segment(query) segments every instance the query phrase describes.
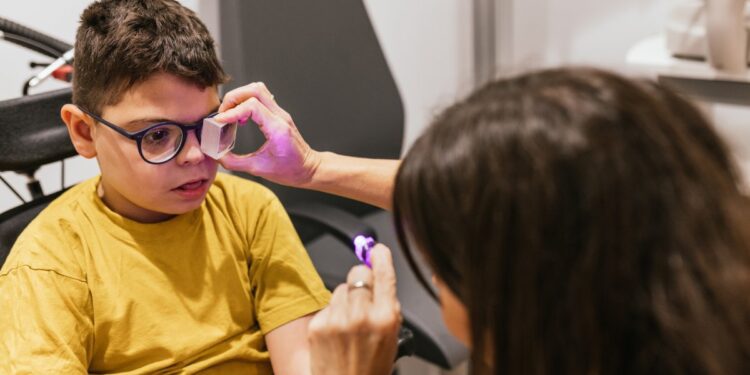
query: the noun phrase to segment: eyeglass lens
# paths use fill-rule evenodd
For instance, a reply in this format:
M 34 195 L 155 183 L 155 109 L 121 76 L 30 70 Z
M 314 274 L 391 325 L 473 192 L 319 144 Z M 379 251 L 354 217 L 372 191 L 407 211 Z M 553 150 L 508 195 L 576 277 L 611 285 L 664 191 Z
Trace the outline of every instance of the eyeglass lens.
M 178 126 L 170 124 L 167 124 L 154 128 L 148 131 L 143 137 L 141 141 L 141 151 L 144 158 L 149 161 L 155 163 L 162 162 L 174 156 L 178 151 L 182 141 L 183 133 Z

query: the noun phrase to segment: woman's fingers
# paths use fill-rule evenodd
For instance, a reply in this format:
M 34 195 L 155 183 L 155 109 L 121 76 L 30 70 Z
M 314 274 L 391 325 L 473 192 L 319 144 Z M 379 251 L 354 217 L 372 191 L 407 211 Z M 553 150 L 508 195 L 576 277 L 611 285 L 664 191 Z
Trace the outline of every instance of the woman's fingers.
M 347 285 L 343 284 L 334 289 L 328 308 L 330 309 L 327 322 L 329 331 L 334 334 L 345 334 L 348 330 L 348 311 L 349 307 Z
M 259 150 L 245 155 L 228 154 L 220 161 L 224 167 L 230 170 L 245 172 L 283 185 L 298 186 L 310 181 L 321 159 L 318 153 L 311 149 L 309 145 L 305 142 L 288 113 L 279 107 L 270 91 L 261 83 L 253 83 L 228 92 L 215 118 L 218 122 L 244 122 L 251 119 L 255 122 L 266 140 Z
M 227 170 L 239 170 L 252 175 L 258 175 L 263 170 L 262 167 L 263 160 L 255 157 L 255 154 L 263 150 L 258 150 L 257 152 L 245 155 L 237 155 L 230 152 L 224 156 L 219 160 L 220 164 Z
M 251 98 L 256 98 L 272 112 L 291 125 L 293 124 L 293 120 L 289 114 L 279 106 L 274 97 L 263 82 L 255 82 L 232 90 L 225 95 L 219 110 L 220 114 L 238 105 Z
M 396 286 L 397 282 L 390 249 L 380 243 L 371 250 L 371 259 L 374 282 L 373 289 L 373 318 L 376 324 L 384 331 L 396 336 L 402 320 L 400 306 L 397 296 Z
M 356 291 L 361 291 L 364 293 L 357 293 L 357 295 L 362 295 L 371 299 L 373 278 L 372 271 L 364 265 L 358 265 L 351 269 L 347 276 L 347 282 L 349 286 L 349 293 L 352 294 Z
M 251 118 L 256 123 L 267 139 L 271 136 L 270 132 L 282 130 L 289 125 L 285 123 L 258 99 L 254 97 L 244 101 L 238 105 L 215 116 L 215 119 L 220 122 L 227 123 L 239 121 L 240 122 L 245 122 L 247 118 Z
M 348 295 L 347 300 L 349 305 L 348 314 L 348 319 L 351 325 L 360 329 L 368 323 L 368 314 L 370 313 L 372 300 L 372 290 L 373 278 L 371 270 L 365 266 L 360 265 L 352 268 L 348 274 L 347 279 L 347 287 Z
M 371 259 L 373 276 L 374 280 L 373 291 L 373 298 L 376 305 L 386 304 L 390 303 L 396 299 L 396 277 L 391 252 L 389 248 L 381 244 L 377 244 L 371 251 Z

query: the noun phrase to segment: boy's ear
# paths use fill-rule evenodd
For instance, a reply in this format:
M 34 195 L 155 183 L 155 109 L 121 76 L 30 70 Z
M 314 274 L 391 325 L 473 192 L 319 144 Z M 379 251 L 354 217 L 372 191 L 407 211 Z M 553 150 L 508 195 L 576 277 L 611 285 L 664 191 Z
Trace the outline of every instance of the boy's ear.
M 94 124 L 93 119 L 79 109 L 76 105 L 70 104 L 65 104 L 61 110 L 61 116 L 67 127 L 70 138 L 78 154 L 86 158 L 92 158 L 96 156 L 96 149 L 93 140 L 93 128 Z

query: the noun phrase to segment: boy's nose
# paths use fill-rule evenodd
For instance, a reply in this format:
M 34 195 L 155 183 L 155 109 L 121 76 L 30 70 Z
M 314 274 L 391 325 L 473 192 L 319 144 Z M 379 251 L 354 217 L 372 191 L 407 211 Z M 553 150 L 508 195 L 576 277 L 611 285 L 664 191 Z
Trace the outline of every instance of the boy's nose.
M 184 147 L 176 157 L 177 163 L 181 165 L 196 164 L 202 161 L 206 157 L 201 150 L 199 142 L 195 130 L 191 130 L 186 133 L 186 138 Z

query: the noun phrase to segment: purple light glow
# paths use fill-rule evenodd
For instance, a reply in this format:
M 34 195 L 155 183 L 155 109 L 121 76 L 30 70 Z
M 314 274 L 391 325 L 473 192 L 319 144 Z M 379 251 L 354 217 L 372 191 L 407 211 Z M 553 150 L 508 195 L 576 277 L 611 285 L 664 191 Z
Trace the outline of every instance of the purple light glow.
M 371 249 L 375 246 L 376 242 L 372 237 L 362 235 L 358 235 L 354 240 L 355 254 L 360 261 L 369 267 L 371 267 L 370 257 L 370 253 Z

